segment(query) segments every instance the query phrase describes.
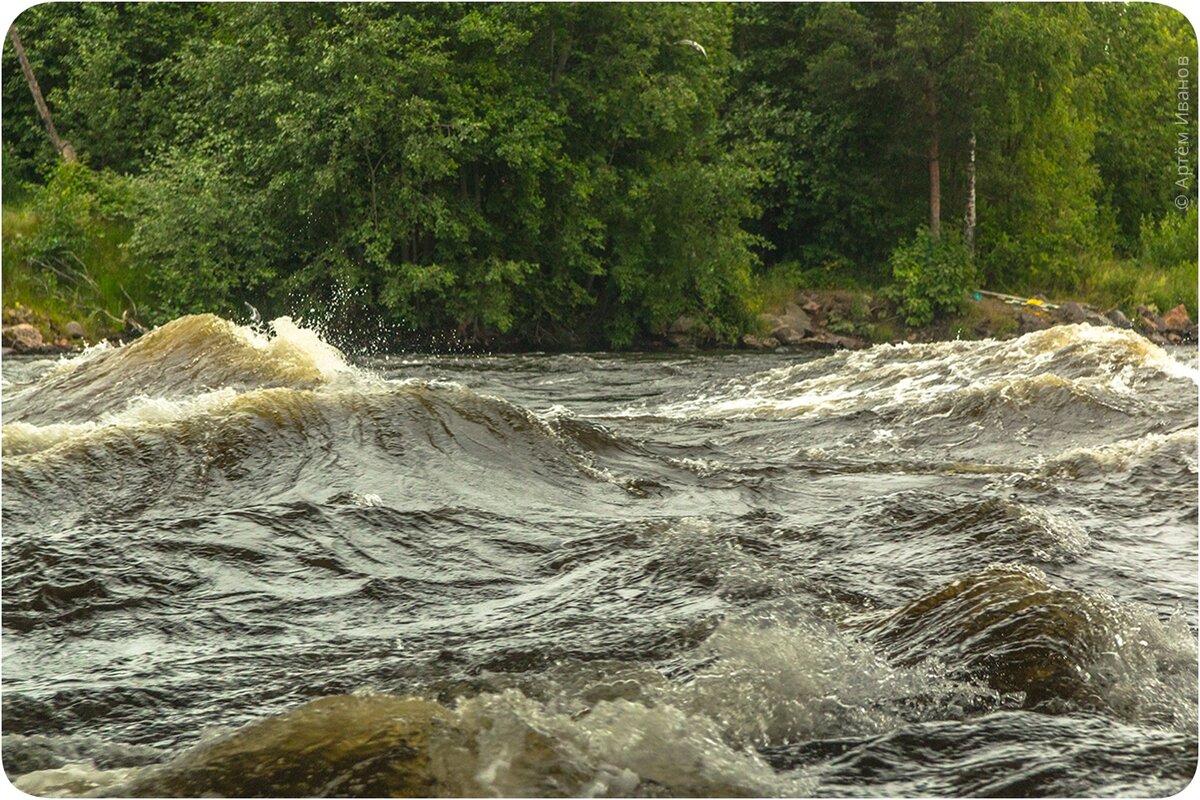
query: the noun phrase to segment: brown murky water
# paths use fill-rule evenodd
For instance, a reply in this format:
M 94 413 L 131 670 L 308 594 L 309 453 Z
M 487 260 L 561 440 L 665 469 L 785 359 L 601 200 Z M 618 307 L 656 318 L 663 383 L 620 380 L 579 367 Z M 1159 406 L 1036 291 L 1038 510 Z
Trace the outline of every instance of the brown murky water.
M 193 795 L 1172 795 L 1196 769 L 1197 372 L 1195 350 L 1164 351 L 1127 332 L 1076 325 L 1008 341 L 883 347 L 821 358 L 789 354 L 405 356 L 348 359 L 287 319 L 262 333 L 213 317 L 182 318 L 131 345 L 60 362 L 6 359 L 3 365 L 3 760 L 8 776 L 32 794 Z

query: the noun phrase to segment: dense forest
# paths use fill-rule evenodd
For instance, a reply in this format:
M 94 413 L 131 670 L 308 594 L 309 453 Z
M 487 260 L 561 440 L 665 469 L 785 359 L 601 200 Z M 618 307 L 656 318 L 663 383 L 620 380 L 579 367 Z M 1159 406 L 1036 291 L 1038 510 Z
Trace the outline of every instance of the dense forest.
M 190 311 L 292 313 L 404 335 L 449 332 L 467 341 L 505 341 L 543 348 L 635 346 L 688 314 L 729 342 L 751 328 L 765 301 L 793 287 L 847 287 L 882 292 L 911 325 L 953 312 L 970 288 L 1081 297 L 1112 305 L 1185 303 L 1196 314 L 1196 36 L 1180 12 L 1154 4 L 83 4 L 37 5 L 14 23 L 56 126 L 77 159 L 69 162 L 50 142 L 9 36 L 3 54 L 4 298 L 104 325 L 129 310 L 150 324 Z

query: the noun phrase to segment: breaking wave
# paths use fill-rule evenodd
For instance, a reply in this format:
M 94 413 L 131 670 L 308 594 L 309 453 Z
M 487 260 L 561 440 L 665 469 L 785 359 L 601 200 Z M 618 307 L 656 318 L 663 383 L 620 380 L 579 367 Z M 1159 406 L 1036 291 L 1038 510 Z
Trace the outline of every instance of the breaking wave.
M 1129 331 L 1064 326 L 1007 341 L 888 346 L 763 368 L 751 358 L 466 357 L 391 360 L 369 371 L 285 317 L 259 330 L 203 314 L 172 321 L 128 346 L 94 348 L 75 360 L 29 366 L 33 380 L 5 381 L 3 440 L 5 689 L 3 763 L 20 790 L 46 796 L 678 796 L 901 794 L 1170 794 L 1195 770 L 1197 709 L 1195 601 L 1197 371 Z

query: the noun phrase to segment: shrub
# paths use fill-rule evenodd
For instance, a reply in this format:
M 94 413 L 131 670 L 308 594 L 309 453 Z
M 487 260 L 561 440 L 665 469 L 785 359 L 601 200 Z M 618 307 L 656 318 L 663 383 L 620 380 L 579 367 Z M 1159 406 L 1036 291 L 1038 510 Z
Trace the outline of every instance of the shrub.
M 103 330 L 119 322 L 122 311 L 127 309 L 136 314 L 145 295 L 145 274 L 131 266 L 124 245 L 129 236 L 134 193 L 131 180 L 107 171 L 94 171 L 80 163 L 61 163 L 52 170 L 44 186 L 30 187 L 26 201 L 18 206 L 5 206 L 4 215 L 3 255 L 4 259 L 3 288 L 6 304 L 19 302 L 35 308 L 55 319 L 76 319 L 95 330 Z
M 1143 219 L 1140 234 L 1140 259 L 1143 264 L 1165 270 L 1171 270 L 1183 264 L 1192 264 L 1196 262 L 1198 246 L 1198 219 L 1197 208 L 1193 205 L 1185 213 L 1173 212 L 1169 213 L 1156 223 Z
M 894 283 L 886 292 L 898 305 L 909 326 L 927 325 L 939 316 L 957 311 L 961 308 L 975 275 L 969 251 L 962 242 L 948 233 L 941 238 L 935 238 L 926 228 L 919 228 L 914 238 L 893 250 L 888 262 Z

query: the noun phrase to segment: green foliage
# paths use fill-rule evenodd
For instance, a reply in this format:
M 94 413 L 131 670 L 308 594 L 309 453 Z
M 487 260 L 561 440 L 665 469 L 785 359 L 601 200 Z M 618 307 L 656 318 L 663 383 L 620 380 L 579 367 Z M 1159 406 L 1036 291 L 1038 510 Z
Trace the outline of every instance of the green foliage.
M 1192 205 L 1185 211 L 1171 211 L 1156 223 L 1143 219 L 1140 230 L 1140 261 L 1144 266 L 1168 270 L 1183 264 L 1195 265 L 1200 247 L 1198 232 L 1200 225 L 1196 206 Z
M 60 317 L 83 316 L 95 331 L 105 329 L 120 321 L 121 312 L 128 310 L 136 314 L 147 293 L 146 275 L 132 266 L 124 246 L 128 238 L 135 199 L 132 182 L 110 172 L 94 172 L 82 164 L 61 164 L 52 172 L 45 186 L 34 188 L 23 206 L 5 208 L 3 228 L 4 287 L 5 303 L 18 302 L 44 309 Z
M 136 263 L 154 272 L 153 311 L 146 321 L 160 323 L 187 312 L 214 311 L 228 315 L 243 310 L 242 302 L 262 302 L 275 276 L 271 259 L 279 250 L 277 235 L 268 221 L 263 198 L 246 177 L 231 168 L 218 149 L 197 149 L 187 153 L 175 152 L 163 156 L 161 166 L 139 181 L 142 190 L 129 249 Z
M 913 239 L 897 247 L 892 253 L 888 262 L 895 283 L 887 292 L 897 303 L 908 324 L 912 326 L 927 325 L 939 316 L 960 310 L 975 276 L 969 252 L 961 242 L 952 237 L 934 238 L 926 228 L 920 228 Z
M 1110 258 L 1085 260 L 1080 288 L 1085 298 L 1102 307 L 1118 306 L 1131 313 L 1137 304 L 1153 305 L 1163 310 L 1184 302 L 1193 320 L 1197 318 L 1198 265 L 1196 256 L 1198 247 L 1197 236 L 1198 221 L 1196 207 L 1192 206 L 1187 211 L 1173 211 L 1156 223 L 1143 221 L 1140 235 L 1140 253 L 1137 257 L 1121 259 Z
M 152 321 L 199 309 L 235 314 L 249 301 L 269 314 L 329 308 L 334 329 L 376 321 L 389 328 L 550 347 L 628 346 L 660 333 L 685 314 L 728 342 L 752 327 L 755 314 L 802 287 L 872 289 L 894 281 L 907 315 L 924 320 L 946 310 L 959 261 L 955 241 L 967 200 L 966 170 L 974 134 L 978 217 L 974 263 L 989 288 L 1070 295 L 1081 288 L 1129 300 L 1174 293 L 1194 304 L 1195 240 L 1173 209 L 1177 195 L 1195 199 L 1194 177 L 1177 186 L 1180 167 L 1195 173 L 1195 147 L 1177 164 L 1177 127 L 1170 105 L 1179 57 L 1197 65 L 1195 32 L 1179 12 L 1150 4 L 142 4 L 35 5 L 16 21 L 59 129 L 90 169 L 60 170 L 9 43 L 4 46 L 4 197 L 7 214 L 5 292 L 36 285 L 60 298 L 116 270 L 123 277 L 98 305 L 119 314 L 123 289 L 150 304 Z M 921 237 L 897 248 L 930 214 L 930 153 L 937 145 L 944 243 L 935 254 Z M 862 332 L 878 322 L 842 320 Z
M 1196 42 L 1194 29 L 1183 13 L 1166 5 L 1151 3 L 1108 4 L 1098 3 L 1087 6 L 1092 29 L 1091 38 L 1106 45 L 1089 49 L 1090 66 L 1103 93 L 1102 113 L 1098 114 L 1093 157 L 1102 181 L 1098 194 L 1105 215 L 1114 227 L 1114 245 L 1123 256 L 1136 255 L 1143 219 L 1161 217 L 1178 194 L 1195 199 L 1195 178 L 1189 179 L 1186 192 L 1174 182 L 1180 178 L 1177 152 L 1181 127 L 1175 117 L 1177 81 L 1183 80 L 1190 98 L 1196 98 Z M 1193 142 L 1182 163 L 1194 175 L 1196 171 L 1196 149 Z M 1190 60 L 1182 79 L 1178 73 L 1180 57 Z
M 246 6 L 215 10 L 216 35 L 177 54 L 173 79 L 178 87 L 175 144 L 162 150 L 145 172 L 146 197 L 131 246 L 139 261 L 160 270 L 163 315 L 201 308 L 227 309 L 248 298 L 265 309 L 328 304 L 337 296 L 355 298 L 341 307 L 348 321 L 381 311 L 410 330 L 455 329 L 468 339 L 508 332 L 528 341 L 627 344 L 685 313 L 695 314 L 729 340 L 744 328 L 751 305 L 752 242 L 740 222 L 756 212 L 748 193 L 753 172 L 717 142 L 718 110 L 724 96 L 731 20 L 724 7 L 434 6 L 420 5 Z M 682 30 L 705 43 L 708 58 L 663 33 Z

